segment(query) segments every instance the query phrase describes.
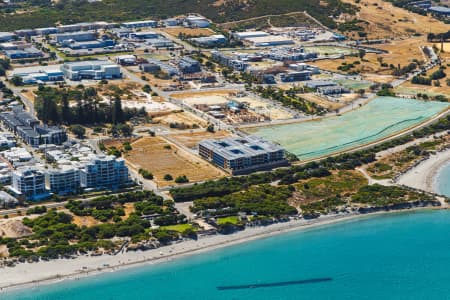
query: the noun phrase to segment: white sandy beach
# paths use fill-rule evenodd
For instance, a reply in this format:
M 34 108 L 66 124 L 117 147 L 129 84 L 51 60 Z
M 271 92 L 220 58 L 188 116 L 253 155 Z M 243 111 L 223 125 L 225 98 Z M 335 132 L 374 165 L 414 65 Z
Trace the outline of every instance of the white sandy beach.
M 397 183 L 412 187 L 418 189 L 424 190 L 428 192 L 437 193 L 435 184 L 436 176 L 440 168 L 450 161 L 450 149 L 446 150 L 432 155 L 426 160 L 425 160 L 398 178 Z
M 170 261 L 174 259 L 237 244 L 294 230 L 305 229 L 365 217 L 370 215 L 350 214 L 322 216 L 318 219 L 310 220 L 301 219 L 283 223 L 278 223 L 270 226 L 249 228 L 231 235 L 217 235 L 202 237 L 196 241 L 192 240 L 185 241 L 168 246 L 146 251 L 127 252 L 116 255 L 88 256 L 81 256 L 74 259 L 62 259 L 32 263 L 22 263 L 12 267 L 0 268 L 0 290 L 5 291 L 9 289 L 31 287 L 66 280 L 72 280 L 105 272 L 109 272 L 139 265 L 150 265 Z

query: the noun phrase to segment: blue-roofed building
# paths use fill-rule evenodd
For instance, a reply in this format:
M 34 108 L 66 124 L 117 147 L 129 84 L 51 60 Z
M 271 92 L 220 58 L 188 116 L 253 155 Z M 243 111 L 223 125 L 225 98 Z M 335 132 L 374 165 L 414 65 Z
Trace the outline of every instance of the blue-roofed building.
M 96 40 L 80 42 L 70 41 L 64 41 L 61 46 L 67 47 L 73 50 L 88 49 L 95 49 L 99 48 L 112 47 L 116 44 L 114 40 L 107 39 L 109 40 Z
M 285 151 L 282 147 L 258 137 L 254 136 L 248 136 L 244 138 L 229 138 L 218 140 L 205 140 L 199 143 L 199 155 L 224 170 L 234 175 L 246 174 L 257 171 L 272 169 L 278 167 L 290 165 L 285 156 Z
M 5 50 L 4 52 L 5 56 L 9 58 L 10 59 L 24 59 L 39 58 L 44 56 L 42 52 L 36 48 L 34 47 L 28 47 L 30 48 L 11 50 Z

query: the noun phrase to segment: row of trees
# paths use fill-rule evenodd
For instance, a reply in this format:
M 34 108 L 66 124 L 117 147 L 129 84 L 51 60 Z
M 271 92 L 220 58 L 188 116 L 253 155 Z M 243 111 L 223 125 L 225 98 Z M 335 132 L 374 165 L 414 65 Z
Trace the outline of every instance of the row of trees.
M 326 109 L 316 104 L 317 103 L 310 102 L 301 97 L 297 95 L 297 91 L 291 88 L 290 90 L 285 91 L 281 89 L 272 87 L 263 87 L 259 86 L 253 90 L 262 97 L 270 99 L 279 102 L 285 106 L 295 109 L 309 115 L 316 114 L 322 114 L 326 113 Z
M 127 121 L 134 117 L 139 116 L 144 117 L 147 115 L 144 108 L 140 109 L 131 109 L 127 108 L 123 109 L 120 96 L 116 95 L 109 103 L 102 102 L 96 89 L 92 87 L 86 88 L 82 86 L 72 89 L 58 89 L 50 87 L 39 86 L 34 105 L 38 116 L 44 123 L 53 124 L 64 124 L 68 125 L 75 124 L 87 124 L 106 123 L 119 124 Z

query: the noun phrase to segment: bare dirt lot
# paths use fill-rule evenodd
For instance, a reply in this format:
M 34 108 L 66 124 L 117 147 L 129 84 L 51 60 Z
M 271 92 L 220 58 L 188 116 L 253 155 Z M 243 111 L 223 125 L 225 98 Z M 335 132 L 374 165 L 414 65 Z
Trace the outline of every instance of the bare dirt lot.
M 188 28 L 178 27 L 174 27 L 172 28 L 164 28 L 160 30 L 164 32 L 165 32 L 175 37 L 178 37 L 180 33 L 186 35 L 193 36 L 191 37 L 206 36 L 210 36 L 216 33 L 210 29 L 206 28 Z
M 174 112 L 169 114 L 153 118 L 153 122 L 165 125 L 170 126 L 171 123 L 177 123 L 182 124 L 182 123 L 188 126 L 189 127 L 196 125 L 200 127 L 206 127 L 208 123 L 204 120 L 188 112 Z
M 226 175 L 224 172 L 214 167 L 207 162 L 187 151 L 180 148 L 161 137 L 145 137 L 132 144 L 133 150 L 129 151 L 125 157 L 132 167 L 138 170 L 141 168 L 149 171 L 154 175 L 154 179 L 158 186 L 161 187 L 177 184 L 173 181 L 167 181 L 163 179 L 164 175 L 169 174 L 174 178 L 182 175 L 186 175 L 190 182 L 194 182 L 218 178 Z
M 171 135 L 170 137 L 175 140 L 187 147 L 189 148 L 193 148 L 197 147 L 198 143 L 203 140 L 208 139 L 219 139 L 231 136 L 230 132 L 224 131 L 218 131 L 213 133 L 205 131 L 206 132 L 201 132 L 187 133 Z
M 305 99 L 309 101 L 317 104 L 331 111 L 339 109 L 344 106 L 349 102 L 352 100 L 350 99 L 343 99 L 338 102 L 331 101 L 325 98 L 324 98 L 312 93 L 309 93 L 305 94 L 301 94 L 300 96 Z

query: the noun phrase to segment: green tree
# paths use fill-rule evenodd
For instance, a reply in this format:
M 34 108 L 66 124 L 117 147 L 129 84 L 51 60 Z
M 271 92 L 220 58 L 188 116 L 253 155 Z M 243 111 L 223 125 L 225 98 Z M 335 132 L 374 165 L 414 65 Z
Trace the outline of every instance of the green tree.
M 121 100 L 119 96 L 114 97 L 114 101 L 112 109 L 112 123 L 115 124 L 119 124 L 123 122 L 124 120 L 124 116 L 121 103 Z
M 78 124 L 75 124 L 70 126 L 70 131 L 78 137 L 76 138 L 80 138 L 80 139 L 84 137 L 86 131 L 84 127 Z

